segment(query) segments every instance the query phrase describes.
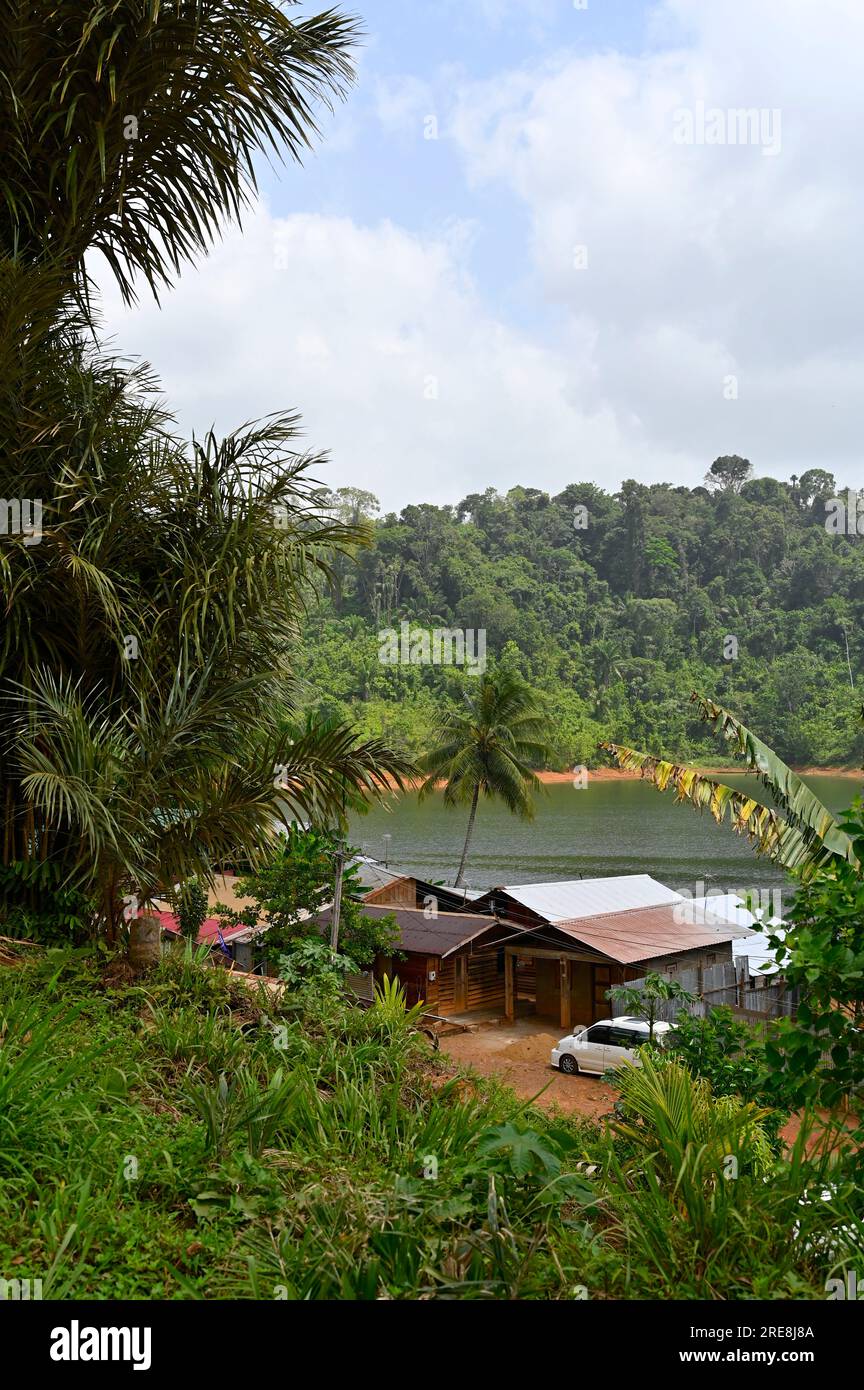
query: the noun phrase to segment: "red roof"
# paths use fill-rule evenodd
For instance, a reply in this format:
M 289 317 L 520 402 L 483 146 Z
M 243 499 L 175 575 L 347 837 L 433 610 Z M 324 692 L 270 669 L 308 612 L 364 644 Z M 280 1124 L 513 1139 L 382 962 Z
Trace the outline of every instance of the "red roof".
M 242 924 L 223 928 L 220 920 L 217 916 L 205 919 L 200 929 L 195 944 L 215 944 L 217 936 L 217 932 L 221 931 L 223 940 L 227 943 L 239 934 L 248 931 L 248 927 Z M 178 919 L 172 912 L 160 912 L 156 914 L 159 918 L 163 929 L 174 935 L 181 935 Z

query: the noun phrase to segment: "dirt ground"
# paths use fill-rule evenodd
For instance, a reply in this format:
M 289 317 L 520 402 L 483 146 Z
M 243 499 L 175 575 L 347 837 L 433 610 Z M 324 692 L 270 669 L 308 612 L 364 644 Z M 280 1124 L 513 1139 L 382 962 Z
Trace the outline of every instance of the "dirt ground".
M 535 1103 L 546 1109 L 558 1108 L 563 1112 L 597 1118 L 610 1112 L 616 1093 L 598 1078 L 585 1075 L 569 1076 L 552 1069 L 549 1062 L 549 1054 L 560 1038 L 560 1033 L 547 1032 L 548 1026 L 527 1020 L 514 1023 L 501 1023 L 480 1027 L 475 1031 L 441 1037 L 440 1051 L 462 1066 L 470 1066 L 482 1075 L 493 1076 L 511 1087 L 520 1098 L 529 1099 L 544 1090 Z
M 442 1036 L 440 1043 L 440 1052 L 461 1066 L 471 1067 L 482 1075 L 495 1077 L 512 1088 L 520 1098 L 530 1099 L 542 1091 L 535 1104 L 545 1109 L 559 1108 L 562 1112 L 597 1119 L 610 1113 L 616 1096 L 615 1090 L 597 1077 L 585 1075 L 566 1076 L 550 1066 L 549 1055 L 561 1035 L 549 1030 L 549 1025 L 530 1019 L 522 1019 L 514 1023 L 498 1022 L 485 1024 L 470 1032 Z M 794 1143 L 801 1124 L 798 1115 L 792 1117 L 780 1133 L 790 1148 Z M 808 1152 L 819 1145 L 819 1129 L 808 1142 Z M 850 1115 L 847 1121 L 849 1128 L 854 1127 L 855 1121 Z M 827 1124 L 829 1117 L 824 1112 L 821 1119 Z

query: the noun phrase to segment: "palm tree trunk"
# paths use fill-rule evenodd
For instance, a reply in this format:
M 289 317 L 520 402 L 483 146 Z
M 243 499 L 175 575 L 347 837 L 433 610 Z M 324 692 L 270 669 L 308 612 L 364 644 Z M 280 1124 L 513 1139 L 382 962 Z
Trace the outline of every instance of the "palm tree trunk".
M 474 791 L 466 834 L 460 863 L 454 887 L 462 886 L 464 879 L 464 870 L 470 842 L 472 836 L 479 795 L 479 784 Z

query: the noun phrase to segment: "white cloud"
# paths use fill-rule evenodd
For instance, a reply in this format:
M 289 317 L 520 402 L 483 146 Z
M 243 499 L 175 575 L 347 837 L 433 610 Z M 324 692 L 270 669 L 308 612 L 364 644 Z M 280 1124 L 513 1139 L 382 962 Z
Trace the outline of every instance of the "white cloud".
M 864 9 L 857 0 L 829 0 L 816 11 L 807 0 L 731 0 L 721 7 L 693 0 L 671 0 L 655 14 L 655 33 L 678 34 L 679 46 L 640 54 L 563 55 L 463 89 L 450 124 L 474 184 L 502 183 L 531 214 L 531 256 L 542 294 L 595 336 L 590 388 L 620 420 L 639 419 L 641 440 L 694 458 L 686 480 L 719 452 L 746 452 L 760 469 L 787 473 L 802 462 L 857 464 L 860 433 L 857 404 L 864 351 L 860 264 L 864 203 L 858 172 L 864 93 L 856 68 L 864 43 Z M 726 112 L 748 107 L 781 112 L 782 147 L 770 158 L 757 146 L 676 144 L 675 112 L 700 105 Z M 739 376 L 738 401 L 723 399 L 723 378 Z M 588 268 L 574 269 L 574 246 L 587 246 Z
M 423 237 L 386 220 L 369 227 L 343 217 L 296 215 L 277 221 L 262 207 L 240 235 L 235 232 L 163 302 L 126 312 L 107 284 L 106 318 L 121 347 L 152 361 L 185 428 L 227 427 L 290 406 L 303 412 L 309 445 L 333 451 L 326 482 L 368 486 L 393 508 L 417 500 L 453 501 L 469 491 L 527 483 L 554 491 L 579 478 L 614 488 L 627 476 L 695 485 L 718 453 L 746 453 L 760 472 L 788 473 L 825 465 L 854 485 L 860 457 L 860 385 L 864 364 L 860 261 L 864 229 L 864 198 L 858 173 L 864 98 L 858 67 L 864 42 L 864 6 L 857 0 L 730 0 L 668 0 L 653 12 L 651 49 L 638 53 L 565 51 L 473 85 L 453 68 L 424 82 L 410 75 L 369 82 L 378 139 L 420 139 L 424 113 L 440 111 L 442 141 L 459 154 L 468 184 L 483 191 L 475 204 L 464 188 L 454 189 L 455 219 L 431 200 L 417 215 L 426 226 L 441 209 L 437 234 Z M 675 111 L 700 104 L 723 111 L 754 107 L 782 113 L 782 147 L 773 158 L 757 147 L 676 144 Z M 529 242 L 520 257 L 514 240 L 524 222 L 504 220 L 509 196 L 527 212 Z M 469 272 L 473 257 L 493 262 L 481 295 Z M 491 306 L 496 287 L 499 304 L 518 306 L 518 329 Z M 588 268 L 577 270 L 574 247 L 587 246 Z M 726 399 L 729 377 L 737 379 L 737 399 Z M 274 242 L 286 268 L 276 269 Z
M 574 396 L 574 382 L 590 371 L 590 342 L 573 333 L 566 352 L 545 348 L 493 318 L 483 306 L 464 267 L 471 232 L 457 222 L 448 235 L 424 242 L 389 223 L 362 229 L 346 219 L 302 214 L 276 220 L 262 206 L 241 235 L 232 231 L 199 270 L 187 273 L 159 310 L 147 301 L 127 312 L 105 276 L 104 320 L 119 349 L 143 356 L 154 365 L 186 431 L 201 432 L 215 422 L 220 432 L 279 409 L 296 407 L 302 412 L 309 448 L 331 450 L 332 462 L 320 476 L 331 486 L 354 484 L 372 489 L 391 508 L 410 501 L 453 501 L 483 486 L 542 485 L 588 477 L 607 482 L 621 470 L 622 432 L 611 411 L 595 404 L 582 410 Z M 645 478 L 658 463 L 637 445 L 628 454 Z

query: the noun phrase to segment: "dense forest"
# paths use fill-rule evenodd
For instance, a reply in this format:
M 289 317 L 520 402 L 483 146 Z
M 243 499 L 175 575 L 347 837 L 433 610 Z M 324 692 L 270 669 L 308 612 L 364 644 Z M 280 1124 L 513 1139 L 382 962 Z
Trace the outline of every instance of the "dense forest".
M 355 488 L 331 494 L 331 503 L 346 521 L 369 520 L 372 546 L 337 562 L 338 588 L 310 617 L 299 675 L 307 708 L 352 717 L 366 733 L 384 735 L 412 755 L 424 749 L 439 708 L 475 677 L 458 667 L 381 663 L 379 632 L 401 624 L 485 630 L 489 665 L 508 662 L 550 698 L 557 767 L 603 762 L 596 745 L 605 738 L 688 759 L 723 761 L 721 752 L 687 700 L 694 688 L 732 709 L 793 765 L 858 765 L 864 756 L 864 734 L 860 723 L 864 601 L 864 553 L 856 527 L 856 496 L 825 470 L 813 469 L 788 481 L 753 477 L 749 461 L 733 456 L 715 460 L 700 488 L 626 482 L 612 495 L 589 483 L 572 483 L 555 497 L 528 486 L 469 495 L 456 506 L 414 505 L 376 519 L 377 499 Z

